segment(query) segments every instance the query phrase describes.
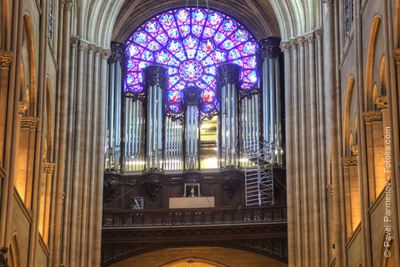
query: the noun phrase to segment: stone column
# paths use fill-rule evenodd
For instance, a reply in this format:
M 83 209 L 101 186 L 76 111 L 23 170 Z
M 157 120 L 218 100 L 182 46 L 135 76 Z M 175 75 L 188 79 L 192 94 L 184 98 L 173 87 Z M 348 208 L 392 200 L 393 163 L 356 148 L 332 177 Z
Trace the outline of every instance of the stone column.
M 43 163 L 42 167 L 43 171 L 43 175 L 45 175 L 45 187 L 43 205 L 43 217 L 41 213 L 39 220 L 40 218 L 41 222 L 39 226 L 42 222 L 43 228 L 42 236 L 45 243 L 48 244 L 49 240 L 50 213 L 51 199 L 51 190 L 52 186 L 54 169 L 55 165 L 54 163 Z
M 163 114 L 163 91 L 166 90 L 168 79 L 167 70 L 163 67 L 159 65 L 150 65 L 143 70 L 143 77 L 146 94 L 147 103 L 146 122 L 146 153 L 147 171 L 162 171 L 162 150 L 163 146 L 162 142 Z
M 60 266 L 61 242 L 61 230 L 62 226 L 61 222 L 62 218 L 63 201 L 65 173 L 66 168 L 65 164 L 66 156 L 67 132 L 68 110 L 69 100 L 68 102 L 69 90 L 69 77 L 70 43 L 71 8 L 73 4 L 73 0 L 61 0 L 60 5 L 61 13 L 63 13 L 63 29 L 61 33 L 63 38 L 62 47 L 63 47 L 62 52 L 61 68 L 60 72 L 64 74 L 61 77 L 61 85 L 58 103 L 60 103 L 60 119 L 57 149 L 58 147 L 58 153 L 56 161 L 57 167 L 57 197 L 56 202 L 54 238 L 53 255 L 53 259 L 52 266 Z

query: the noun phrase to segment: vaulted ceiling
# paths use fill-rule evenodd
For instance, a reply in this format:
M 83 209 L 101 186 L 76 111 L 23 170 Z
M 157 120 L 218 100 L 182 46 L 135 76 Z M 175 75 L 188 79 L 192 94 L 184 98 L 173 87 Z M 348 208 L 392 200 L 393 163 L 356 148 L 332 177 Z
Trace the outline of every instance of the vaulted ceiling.
M 250 29 L 257 39 L 269 36 L 280 36 L 279 25 L 273 9 L 271 5 L 268 1 L 254 0 L 223 0 L 215 1 L 209 0 L 209 8 L 216 9 L 228 14 L 237 19 Z M 197 6 L 197 1 L 175 0 L 160 1 L 148 0 L 135 1 L 129 0 L 125 1 L 116 20 L 113 32 L 112 39 L 115 40 L 125 41 L 129 36 L 133 30 L 139 26 L 146 20 L 161 12 L 174 8 L 185 6 L 188 1 L 188 5 Z M 206 7 L 206 0 L 199 0 L 199 6 Z
M 177 7 L 185 6 L 187 2 L 191 6 L 196 6 L 197 0 L 82 0 L 75 0 L 75 11 L 74 34 L 80 37 L 104 47 L 109 47 L 111 40 L 117 40 L 124 41 L 134 29 L 147 19 L 163 11 Z M 268 36 L 281 36 L 282 40 L 288 40 L 313 30 L 322 25 L 322 1 L 318 0 L 208 0 L 210 8 L 220 10 L 232 16 L 240 21 L 250 29 L 257 38 L 262 38 Z M 205 6 L 206 0 L 198 0 L 200 6 Z

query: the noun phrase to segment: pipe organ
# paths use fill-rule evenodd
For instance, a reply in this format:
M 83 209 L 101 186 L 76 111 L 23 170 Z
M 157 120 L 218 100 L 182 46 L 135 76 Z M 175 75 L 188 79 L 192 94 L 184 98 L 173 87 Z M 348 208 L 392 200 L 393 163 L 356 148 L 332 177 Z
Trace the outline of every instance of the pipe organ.
M 111 55 L 108 61 L 108 78 L 107 103 L 108 107 L 106 115 L 106 123 L 105 170 L 112 171 L 119 171 L 121 164 L 121 155 L 122 115 L 122 105 L 124 85 L 123 82 L 124 77 L 123 73 L 123 69 L 125 69 L 125 44 L 117 42 L 112 42 L 111 49 Z
M 200 99 L 200 92 L 199 88 L 195 87 L 189 87 L 184 92 L 185 116 L 185 170 L 196 170 L 200 168 L 199 155 L 199 133 L 200 135 L 199 126 L 199 121 L 200 113 L 199 109 Z
M 157 65 L 152 65 L 145 68 L 143 72 L 144 85 L 146 93 L 146 102 L 147 106 L 146 119 L 146 170 L 155 170 L 159 171 L 162 170 L 162 163 L 163 145 L 162 139 L 163 129 L 163 92 L 167 87 L 167 73 L 164 67 Z
M 231 167 L 235 168 L 239 167 L 238 122 L 238 98 L 240 70 L 241 70 L 240 66 L 230 63 L 222 64 L 217 68 L 217 75 L 218 85 L 220 92 L 220 103 L 221 107 L 220 114 L 220 125 L 221 129 L 220 140 L 221 138 L 220 147 L 221 156 L 220 163 L 220 167 L 223 168 Z
M 163 172 L 178 173 L 204 170 L 208 168 L 218 170 L 234 170 L 239 171 L 246 167 L 255 167 L 254 162 L 250 162 L 242 153 L 248 147 L 262 147 L 261 142 L 268 145 L 273 151 L 272 164 L 284 165 L 284 136 L 282 88 L 280 38 L 270 37 L 259 41 L 258 64 L 258 86 L 242 88 L 241 81 L 245 68 L 233 63 L 220 63 L 215 72 L 217 83 L 215 88 L 206 92 L 215 95 L 215 103 L 204 97 L 204 88 L 199 88 L 196 83 L 176 91 L 180 106 L 176 114 L 169 113 L 167 95 L 169 77 L 166 65 L 153 64 L 141 69 L 140 80 L 142 89 L 136 92 L 130 91 L 125 80 L 127 67 L 124 44 L 112 42 L 112 54 L 108 62 L 108 85 L 107 98 L 108 110 L 106 120 L 107 134 L 105 160 L 106 171 L 141 173 L 146 172 Z M 214 108 L 207 114 L 204 105 L 212 104 Z M 201 68 L 201 66 L 188 62 L 189 67 Z
M 263 138 L 264 142 L 270 144 L 270 145 L 274 152 L 273 160 L 275 164 L 283 165 L 284 159 L 283 160 L 284 152 L 284 131 L 282 119 L 283 117 L 282 101 L 283 96 L 281 93 L 282 88 L 281 87 L 282 82 L 281 71 L 281 58 L 282 53 L 279 47 L 280 41 L 280 37 L 268 37 L 260 41 L 260 48 L 261 78 L 262 109 L 263 111 L 262 121 L 263 129 Z

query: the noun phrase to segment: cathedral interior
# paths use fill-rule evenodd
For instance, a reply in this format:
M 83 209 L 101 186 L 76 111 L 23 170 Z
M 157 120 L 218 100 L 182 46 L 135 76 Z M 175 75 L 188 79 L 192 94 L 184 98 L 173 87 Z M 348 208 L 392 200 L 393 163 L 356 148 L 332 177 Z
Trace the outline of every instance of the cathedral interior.
M 0 267 L 101 267 L 321 267 L 391 267 L 400 266 L 400 140 L 399 136 L 400 66 L 400 0 L 33 0 L 0 0 Z

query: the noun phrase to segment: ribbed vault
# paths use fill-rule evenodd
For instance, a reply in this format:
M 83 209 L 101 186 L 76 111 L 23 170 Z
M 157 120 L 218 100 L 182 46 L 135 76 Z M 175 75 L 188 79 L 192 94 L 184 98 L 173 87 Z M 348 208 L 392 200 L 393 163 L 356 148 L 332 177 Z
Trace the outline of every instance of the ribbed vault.
M 313 30 L 321 25 L 321 11 L 322 1 L 311 0 L 208 0 L 210 8 L 219 9 L 238 19 L 252 31 L 256 38 L 262 38 L 268 36 L 281 36 L 283 41 L 293 38 Z M 187 2 L 192 6 L 196 5 L 197 0 L 170 0 L 166 1 L 152 0 L 117 0 L 113 1 L 103 0 L 76 0 L 75 4 L 76 14 L 76 22 L 73 31 L 77 35 L 89 41 L 108 48 L 111 40 L 123 40 L 127 38 L 134 28 L 138 26 L 146 19 L 162 11 L 181 6 L 185 6 Z M 206 0 L 199 0 L 199 5 L 205 6 Z

